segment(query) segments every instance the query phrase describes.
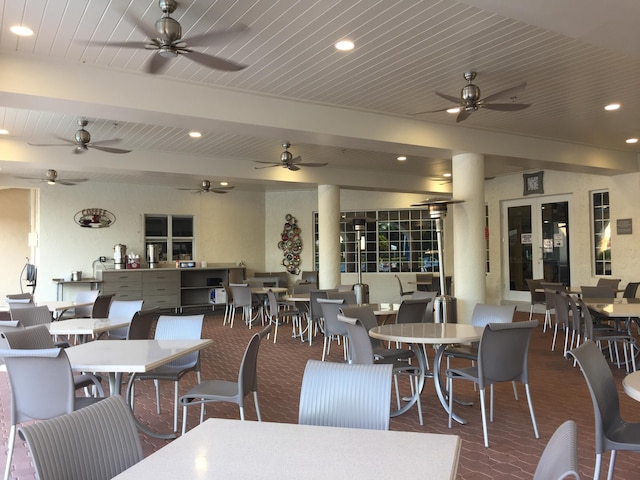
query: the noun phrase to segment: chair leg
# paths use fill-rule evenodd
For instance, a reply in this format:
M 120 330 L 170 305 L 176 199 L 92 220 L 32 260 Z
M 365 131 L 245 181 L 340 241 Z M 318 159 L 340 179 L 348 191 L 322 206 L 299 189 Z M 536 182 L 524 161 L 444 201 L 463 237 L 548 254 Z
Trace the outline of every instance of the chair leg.
M 424 425 L 423 420 L 423 416 L 421 404 L 421 397 L 419 393 L 419 382 L 417 374 L 415 377 L 415 386 L 412 379 L 412 389 L 415 388 L 415 393 L 416 391 L 417 398 L 416 402 L 418 410 L 419 420 L 420 425 L 422 426 Z
M 536 421 L 532 403 L 531 399 L 529 385 L 527 384 L 529 383 L 525 384 L 525 388 L 528 404 L 532 422 L 534 430 L 535 437 L 538 439 L 540 438 L 539 435 Z
M 239 405 L 240 417 L 240 418 L 243 422 L 245 420 L 244 411 L 243 405 Z
M 158 380 L 154 380 L 155 390 L 156 398 L 157 414 L 160 414 L 160 405 L 159 386 L 159 382 Z
M 490 386 L 490 416 L 489 418 L 491 423 L 493 423 L 494 419 L 494 386 L 492 383 Z
M 599 479 L 602 459 L 602 454 L 596 454 L 596 457 L 594 469 L 594 474 L 593 478 L 595 479 Z
M 530 320 L 531 322 L 534 307 L 533 303 L 530 308 L 529 322 Z
M 395 393 L 396 393 L 397 407 L 398 411 L 401 407 L 400 396 L 398 382 L 398 378 L 397 374 L 392 377 L 394 377 Z
M 8 444 L 7 461 L 5 469 L 4 480 L 8 480 L 10 472 L 12 461 L 12 457 L 14 449 L 15 443 L 16 425 L 12 425 L 10 429 L 9 439 L 8 440 Z
M 185 435 L 186 431 L 187 423 L 187 407 L 185 404 L 183 407 L 182 430 L 182 435 Z
M 447 380 L 447 387 L 449 395 L 449 409 L 448 424 L 448 428 L 452 428 L 452 423 L 453 401 L 453 391 L 452 386 L 453 384 L 452 377 L 448 377 Z
M 512 381 L 512 385 L 514 393 L 515 400 L 517 401 L 519 400 L 517 388 L 515 381 Z
M 484 443 L 485 448 L 489 447 L 488 439 L 487 426 L 486 412 L 485 397 L 485 389 L 481 389 L 480 391 L 481 409 L 483 429 Z
M 322 360 L 320 361 L 324 362 L 325 360 L 326 355 L 327 351 L 328 338 L 326 335 L 324 338 L 322 354 Z
M 608 480 L 613 480 L 613 474 L 615 466 L 616 454 L 616 450 L 612 450 L 611 453 L 608 472 L 607 479 Z
M 554 351 L 555 349 L 556 337 L 557 339 L 558 324 L 556 323 L 554 327 L 554 331 L 552 341 L 552 345 L 551 350 Z
M 262 421 L 261 414 L 259 406 L 257 391 L 254 391 L 253 393 L 255 406 L 256 410 L 257 416 L 258 421 L 260 422 Z
M 174 392 L 174 407 L 173 411 L 174 421 L 174 432 L 177 432 L 178 428 L 178 412 L 179 392 L 178 381 L 175 381 Z

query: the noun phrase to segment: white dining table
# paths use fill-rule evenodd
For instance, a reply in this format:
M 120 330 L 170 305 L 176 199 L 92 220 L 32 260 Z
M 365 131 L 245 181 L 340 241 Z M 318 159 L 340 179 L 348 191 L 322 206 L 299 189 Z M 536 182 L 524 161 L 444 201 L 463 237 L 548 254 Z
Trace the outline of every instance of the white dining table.
M 64 312 L 70 309 L 77 307 L 91 306 L 95 302 L 78 302 L 70 300 L 41 300 L 33 302 L 35 306 L 47 306 L 52 313 L 53 313 L 55 318 L 59 318 Z M 10 309 L 8 304 L 0 304 L 0 311 L 9 311 Z
M 109 374 L 110 395 L 120 394 L 120 385 L 116 383 L 116 373 L 129 373 L 126 397 L 128 399 L 137 373 L 145 373 L 190 353 L 203 349 L 212 343 L 212 339 L 198 339 L 196 340 L 98 340 L 70 347 L 64 350 L 68 357 L 73 371 L 84 372 L 104 372 Z M 174 438 L 175 434 L 160 434 L 150 431 L 138 422 L 138 427 L 147 434 L 161 438 Z
M 625 393 L 630 397 L 639 402 L 640 402 L 640 371 L 636 371 L 628 374 L 622 381 L 622 386 Z
M 75 318 L 71 319 L 56 321 L 48 325 L 51 335 L 76 335 L 80 337 L 83 342 L 88 337 L 98 338 L 100 334 L 107 332 L 114 329 L 126 327 L 130 326 L 131 320 L 104 318 Z
M 474 342 L 479 341 L 484 329 L 467 324 L 441 323 L 404 323 L 400 324 L 387 324 L 372 328 L 369 332 L 370 337 L 382 340 L 410 344 L 418 360 L 422 373 L 420 378 L 419 387 L 413 394 L 409 401 L 403 405 L 401 409 L 393 412 L 391 416 L 396 416 L 408 411 L 414 403 L 418 401 L 424 385 L 424 380 L 431 373 L 434 379 L 434 383 L 437 395 L 444 410 L 449 413 L 448 393 L 445 388 L 441 376 L 441 360 L 445 349 L 448 345 Z M 425 351 L 421 345 L 432 345 L 436 347 L 433 371 L 429 373 L 426 366 Z M 452 418 L 462 424 L 467 423 L 453 411 Z
M 211 418 L 115 477 L 118 480 L 170 479 L 181 478 L 204 480 L 215 479 L 233 480 L 237 479 L 322 480 L 334 478 L 354 480 L 370 480 L 376 478 L 409 478 L 418 477 L 423 480 L 456 479 L 461 443 L 459 436 L 425 433 L 327 427 Z M 300 445 L 305 445 L 317 453 L 315 462 L 302 452 L 291 452 Z M 259 446 L 248 451 L 249 444 Z

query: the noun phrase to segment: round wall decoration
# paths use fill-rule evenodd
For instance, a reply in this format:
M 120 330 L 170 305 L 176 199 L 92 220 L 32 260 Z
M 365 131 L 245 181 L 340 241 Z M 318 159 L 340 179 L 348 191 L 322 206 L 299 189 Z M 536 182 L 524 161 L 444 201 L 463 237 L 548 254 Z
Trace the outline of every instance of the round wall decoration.
M 283 251 L 283 255 L 284 257 L 281 263 L 289 273 L 296 275 L 300 273 L 300 266 L 301 260 L 300 255 L 302 251 L 302 241 L 300 235 L 301 231 L 297 224 L 297 219 L 290 214 L 285 215 L 285 224 L 277 247 Z
M 116 220 L 116 218 L 114 214 L 104 209 L 98 208 L 88 208 L 77 212 L 74 216 L 75 223 L 86 228 L 106 228 L 114 224 Z

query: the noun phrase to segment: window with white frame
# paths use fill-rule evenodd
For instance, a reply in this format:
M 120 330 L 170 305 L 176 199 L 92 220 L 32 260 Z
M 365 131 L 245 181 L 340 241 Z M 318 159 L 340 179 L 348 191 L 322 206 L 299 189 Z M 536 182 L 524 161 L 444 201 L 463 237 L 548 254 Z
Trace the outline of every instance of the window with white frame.
M 147 214 L 145 217 L 145 246 L 152 244 L 160 245 L 159 261 L 193 260 L 195 257 L 194 246 L 195 242 L 194 229 L 194 217 L 185 215 L 155 215 Z
M 609 195 L 609 191 L 596 191 L 591 194 L 592 212 L 593 258 L 595 275 L 612 275 L 611 250 L 611 224 Z

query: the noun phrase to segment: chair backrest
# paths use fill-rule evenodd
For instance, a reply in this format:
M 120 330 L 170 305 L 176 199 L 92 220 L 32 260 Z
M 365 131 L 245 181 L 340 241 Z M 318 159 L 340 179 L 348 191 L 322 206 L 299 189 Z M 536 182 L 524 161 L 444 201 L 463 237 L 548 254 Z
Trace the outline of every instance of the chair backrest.
M 340 312 L 341 307 L 345 304 L 343 299 L 335 299 L 319 298 L 317 301 L 322 311 L 322 315 L 324 318 L 324 336 L 329 337 L 335 335 L 347 335 L 346 325 L 342 322 L 338 321 L 337 317 Z
M 199 315 L 174 316 L 168 315 L 160 315 L 157 321 L 154 338 L 157 340 L 168 340 L 201 339 L 204 314 Z M 171 367 L 184 368 L 191 368 L 197 365 L 199 361 L 199 351 L 195 351 L 166 364 Z
M 75 386 L 71 366 L 64 350 L 56 347 L 46 349 L 10 349 L 0 350 L 0 356 L 4 357 L 10 385 L 11 405 L 10 423 L 14 425 L 30 420 L 41 420 L 72 412 L 75 404 Z
M 349 305 L 353 305 L 357 304 L 356 296 L 354 291 L 350 290 L 351 291 L 331 291 L 327 292 L 327 298 L 332 299 L 345 299 L 345 304 Z
M 554 303 L 556 319 L 556 323 L 560 324 L 564 324 L 569 326 L 569 317 L 570 305 L 567 292 L 561 291 L 556 291 L 554 294 Z
M 238 374 L 238 389 L 240 398 L 242 398 L 249 393 L 253 391 L 257 391 L 257 363 L 258 353 L 261 341 L 271 330 L 271 325 L 268 325 L 265 329 L 253 335 L 250 340 L 245 350 Z
M 588 340 L 569 352 L 576 360 L 581 369 L 589 389 L 593 405 L 595 418 L 595 454 L 602 454 L 605 450 L 605 433 L 609 427 L 621 424 L 622 420 L 620 414 L 619 398 L 615 380 L 610 368 L 599 347 L 592 340 Z
M 116 294 L 100 294 L 95 300 L 93 306 L 91 314 L 91 318 L 108 318 L 111 304 Z
M 533 329 L 539 324 L 537 320 L 523 322 L 509 323 L 489 323 L 485 328 L 482 335 L 478 351 L 478 367 L 479 387 L 483 390 L 486 386 L 498 382 L 519 381 L 528 385 L 528 350 Z
M 251 288 L 249 284 L 243 283 L 245 284 L 229 284 L 230 289 L 232 293 L 233 303 L 234 307 L 250 307 L 252 304 L 252 299 Z
M 143 452 L 131 410 L 119 396 L 113 396 L 72 413 L 31 425 L 21 427 L 19 433 L 25 439 L 31 453 L 37 478 L 44 479 L 63 478 L 67 480 L 105 480 L 110 479 L 143 459 Z
M 316 271 L 303 271 L 301 275 L 301 280 L 312 284 L 317 288 L 318 288 L 318 272 Z
M 372 343 L 369 336 L 368 331 L 359 318 L 348 316 L 344 314 L 337 314 L 337 320 L 345 324 L 349 341 L 349 358 L 353 364 L 361 364 L 368 365 L 374 363 L 374 355 Z
M 397 281 L 399 286 L 400 296 L 401 297 L 408 293 L 413 293 L 411 292 L 405 292 L 402 282 L 399 276 L 397 275 L 395 275 L 395 277 Z
M 301 386 L 298 424 L 384 430 L 389 430 L 392 369 L 391 364 L 363 365 L 327 362 L 309 360 L 306 365 Z
M 75 300 L 76 303 L 85 303 L 92 302 L 92 305 L 86 306 L 80 306 L 74 307 L 74 317 L 91 317 L 93 310 L 93 304 L 96 300 L 99 294 L 99 290 L 82 290 L 77 293 Z
M 108 318 L 115 319 L 120 319 L 129 321 L 133 318 L 134 314 L 142 309 L 143 305 L 143 300 L 112 300 L 109 311 Z
M 548 442 L 540 458 L 532 480 L 561 480 L 568 477 L 572 477 L 579 480 L 577 440 L 577 427 L 575 421 L 571 420 L 567 420 L 558 427 Z
M 317 289 L 314 284 L 309 283 L 307 284 L 298 284 L 293 286 L 293 294 L 307 294 L 311 292 L 311 290 L 315 290 Z
M 45 349 L 56 348 L 48 328 L 44 325 L 37 325 L 26 328 L 7 331 L 3 332 L 1 336 L 4 340 L 6 348 L 23 350 L 32 349 Z
M 367 332 L 371 329 L 378 326 L 378 320 L 374 312 L 374 307 L 370 305 L 362 305 L 358 306 L 348 305 L 345 301 L 345 305 L 341 309 L 342 314 L 348 317 L 361 319 L 362 324 L 366 327 Z M 373 340 L 377 343 L 379 340 Z
M 471 322 L 473 326 L 479 327 L 483 328 L 490 323 L 509 323 L 513 322 L 516 306 L 500 305 L 476 304 L 472 313 Z
M 272 290 L 269 289 L 267 292 L 268 308 L 268 312 L 270 317 L 275 319 L 277 316 L 279 311 L 279 307 L 277 298 Z
M 228 281 L 224 281 L 223 280 L 222 285 L 226 293 L 227 299 L 227 304 L 233 304 L 233 295 Z
M 327 299 L 327 290 L 309 290 L 310 299 L 309 306 L 310 310 L 311 318 L 315 320 L 321 319 L 323 316 L 323 312 L 321 307 L 319 303 L 318 304 L 318 299 Z
M 159 318 L 159 313 L 157 309 L 152 309 L 154 310 L 140 311 L 136 312 L 133 317 L 127 331 L 127 340 L 144 339 L 149 339 L 152 328 L 154 324 Z
M 581 286 L 581 294 L 583 298 L 591 298 L 612 299 L 616 297 L 615 289 L 610 286 Z
M 422 323 L 426 321 L 433 322 L 433 299 L 413 299 L 409 300 L 403 300 L 396 315 L 396 323 Z M 432 310 L 429 312 L 429 307 Z
M 434 299 L 438 295 L 438 291 L 417 290 L 412 293 L 411 300 L 430 299 L 428 300 Z
M 624 291 L 623 294 L 623 298 L 636 298 L 638 287 L 640 286 L 640 282 L 629 282 L 626 286 Z
M 614 290 L 617 290 L 621 281 L 621 279 L 609 278 L 599 278 L 597 282 L 596 286 L 603 286 L 608 287 Z
M 7 303 L 33 303 L 33 295 L 30 293 L 21 293 L 17 294 L 8 294 L 6 295 L 6 299 Z
M 38 325 L 46 325 L 51 323 L 52 319 L 52 314 L 47 306 L 29 306 L 31 307 L 17 309 L 11 308 L 11 314 L 12 320 L 18 320 L 24 327 L 28 327 Z
M 544 279 L 525 279 L 530 292 L 531 298 L 531 305 L 536 304 L 545 303 L 545 296 L 543 291 L 537 292 L 536 290 L 542 290 L 542 282 L 544 282 Z

